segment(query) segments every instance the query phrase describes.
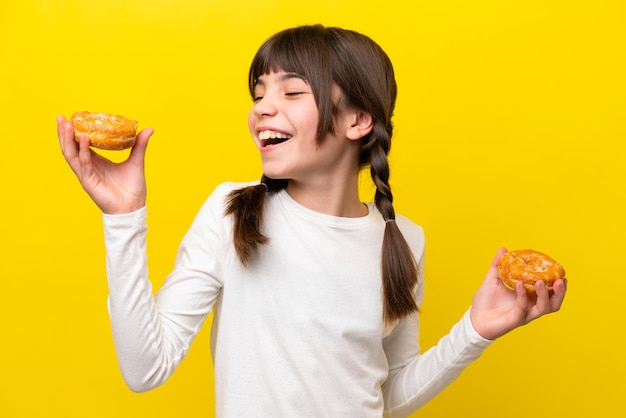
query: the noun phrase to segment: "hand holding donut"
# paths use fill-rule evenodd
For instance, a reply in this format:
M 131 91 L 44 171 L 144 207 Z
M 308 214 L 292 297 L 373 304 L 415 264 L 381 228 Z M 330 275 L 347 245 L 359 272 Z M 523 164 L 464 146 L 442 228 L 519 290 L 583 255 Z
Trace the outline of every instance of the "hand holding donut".
M 57 121 L 57 132 L 62 152 L 67 162 L 77 177 L 84 189 L 103 212 L 109 214 L 118 214 L 132 212 L 146 205 L 146 185 L 144 167 L 145 154 L 149 138 L 154 131 L 150 128 L 142 130 L 137 136 L 133 147 L 127 160 L 121 163 L 115 163 L 94 152 L 90 147 L 90 138 L 85 134 L 80 134 L 75 137 L 75 127 L 62 116 L 58 116 Z
M 558 311 L 563 303 L 566 291 L 566 279 L 559 278 L 553 282 L 551 292 L 541 280 L 534 283 L 533 292 L 527 291 L 522 280 L 516 281 L 514 292 L 504 285 L 498 274 L 498 266 L 501 258 L 508 252 L 503 248 L 497 252 L 484 281 L 474 297 L 470 314 L 473 326 L 480 335 L 487 339 L 495 339 L 546 314 Z

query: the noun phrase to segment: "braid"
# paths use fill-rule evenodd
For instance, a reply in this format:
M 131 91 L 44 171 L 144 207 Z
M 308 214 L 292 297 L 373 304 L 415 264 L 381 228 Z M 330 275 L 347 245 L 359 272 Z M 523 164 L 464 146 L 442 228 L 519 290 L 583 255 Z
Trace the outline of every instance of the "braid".
M 233 224 L 233 241 L 236 252 L 242 264 L 246 266 L 251 259 L 259 245 L 267 244 L 268 238 L 262 234 L 261 227 L 263 219 L 265 198 L 266 193 L 271 192 L 275 192 L 286 187 L 287 182 L 283 180 L 277 180 L 271 179 L 263 175 L 260 183 L 256 185 L 246 187 L 231 191 L 227 198 L 225 213 L 227 215 L 233 215 L 234 219 Z
M 371 176 L 376 187 L 375 204 L 385 220 L 385 228 L 382 249 L 382 275 L 384 295 L 384 310 L 383 314 L 386 324 L 419 310 L 418 309 L 414 296 L 414 288 L 417 283 L 418 277 L 417 265 L 412 252 L 395 221 L 395 212 L 392 204 L 393 198 L 389 181 L 389 166 L 387 156 L 390 147 L 391 127 L 387 129 L 382 128 L 379 123 L 375 123 L 367 146 L 369 155 Z

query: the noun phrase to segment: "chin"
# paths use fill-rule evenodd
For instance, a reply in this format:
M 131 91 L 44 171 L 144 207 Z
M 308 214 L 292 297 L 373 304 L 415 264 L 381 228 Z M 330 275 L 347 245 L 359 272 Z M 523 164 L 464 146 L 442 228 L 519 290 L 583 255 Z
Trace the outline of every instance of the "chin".
M 262 164 L 262 169 L 265 176 L 272 179 L 285 179 L 289 177 L 286 170 L 280 168 L 275 165 L 271 164 Z

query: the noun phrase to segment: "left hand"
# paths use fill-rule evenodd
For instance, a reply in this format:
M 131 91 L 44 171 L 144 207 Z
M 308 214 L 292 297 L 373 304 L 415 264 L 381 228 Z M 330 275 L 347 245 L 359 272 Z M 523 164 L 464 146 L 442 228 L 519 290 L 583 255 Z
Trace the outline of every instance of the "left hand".
M 567 280 L 556 280 L 553 285 L 553 291 L 549 292 L 542 281 L 538 281 L 535 285 L 535 294 L 527 293 L 521 281 L 517 281 L 515 291 L 510 290 L 503 285 L 498 275 L 497 266 L 500 259 L 508 250 L 501 248 L 494 258 L 484 281 L 474 297 L 470 313 L 472 324 L 477 332 L 484 338 L 493 340 L 544 315 L 558 311 L 563 303 L 566 291 Z

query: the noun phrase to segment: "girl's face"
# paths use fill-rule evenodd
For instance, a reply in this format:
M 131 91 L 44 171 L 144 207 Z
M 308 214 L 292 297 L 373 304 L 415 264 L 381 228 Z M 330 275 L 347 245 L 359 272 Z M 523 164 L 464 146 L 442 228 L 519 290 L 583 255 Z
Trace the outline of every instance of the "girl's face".
M 266 74 L 259 77 L 254 92 L 254 104 L 249 113 L 248 121 L 250 132 L 261 154 L 264 174 L 271 178 L 308 182 L 312 180 L 330 181 L 336 180 L 346 175 L 345 169 L 352 171 L 356 168 L 358 173 L 357 147 L 341 133 L 347 123 L 342 123 L 342 111 L 336 119 L 337 134 L 327 134 L 321 145 L 317 140 L 317 129 L 319 114 L 311 86 L 298 74 L 280 71 Z M 338 86 L 333 96 L 338 101 L 340 94 Z M 348 148 L 354 152 L 345 152 Z

